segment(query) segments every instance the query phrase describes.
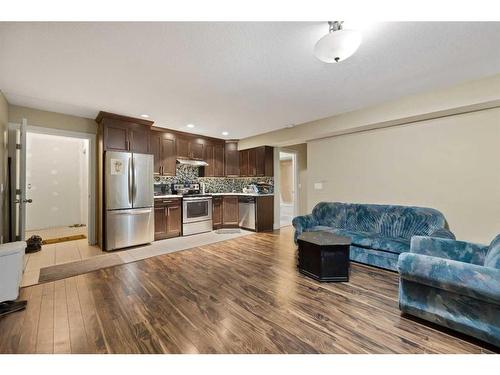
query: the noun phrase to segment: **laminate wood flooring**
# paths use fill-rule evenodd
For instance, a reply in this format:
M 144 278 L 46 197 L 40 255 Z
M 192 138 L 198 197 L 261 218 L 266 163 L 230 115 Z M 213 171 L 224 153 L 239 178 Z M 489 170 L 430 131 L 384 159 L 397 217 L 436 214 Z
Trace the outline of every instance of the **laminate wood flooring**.
M 398 309 L 398 278 L 396 273 L 355 264 L 351 266 L 350 283 L 319 283 L 298 273 L 296 266 L 296 249 L 293 243 L 291 227 L 270 233 L 260 233 L 146 259 L 48 283 L 23 288 L 21 297 L 28 300 L 28 309 L 0 319 L 0 353 L 489 353 L 492 348 L 473 340 L 401 315 Z

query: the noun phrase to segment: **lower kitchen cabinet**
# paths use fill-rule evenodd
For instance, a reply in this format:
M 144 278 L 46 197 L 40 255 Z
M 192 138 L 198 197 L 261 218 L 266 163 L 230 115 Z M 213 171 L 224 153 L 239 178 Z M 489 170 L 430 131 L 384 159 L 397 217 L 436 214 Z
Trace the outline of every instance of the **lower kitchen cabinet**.
M 215 196 L 212 200 L 213 204 L 212 216 L 213 226 L 213 230 L 222 228 L 223 222 L 222 216 L 223 218 L 222 203 L 223 199 L 224 198 Z
M 223 217 L 222 216 L 223 223 L 223 227 L 239 227 L 239 200 L 238 196 L 224 196 L 222 205 Z
M 181 199 L 171 198 L 173 199 L 155 199 L 154 206 L 155 233 L 154 238 L 157 240 L 180 236 L 182 231 L 182 208 Z
M 256 198 L 256 214 L 255 212 L 256 220 L 256 226 L 255 230 L 258 232 L 267 231 L 272 231 L 274 224 L 274 196 L 261 196 Z

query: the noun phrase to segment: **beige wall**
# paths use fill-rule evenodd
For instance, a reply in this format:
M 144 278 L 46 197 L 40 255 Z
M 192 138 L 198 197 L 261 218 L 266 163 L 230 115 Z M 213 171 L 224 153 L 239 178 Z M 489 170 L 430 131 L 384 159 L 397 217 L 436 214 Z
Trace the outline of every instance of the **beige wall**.
M 11 123 L 20 123 L 23 117 L 28 120 L 28 125 L 52 128 L 70 131 L 81 132 L 96 134 L 97 132 L 97 123 L 92 119 L 90 119 L 74 116 L 58 113 L 45 111 L 31 108 L 12 105 L 10 105 L 8 118 Z
M 438 90 L 405 97 L 397 100 L 358 110 L 302 124 L 289 129 L 283 129 L 240 140 L 239 149 L 245 149 L 262 145 L 279 146 L 284 146 L 301 143 L 321 138 L 377 128 L 401 125 L 402 124 L 445 116 L 452 114 L 468 112 L 475 110 L 500 106 L 500 74 L 494 76 Z
M 459 239 L 488 243 L 500 230 L 500 108 L 496 108 L 408 124 L 409 125 L 369 131 L 314 141 L 308 144 L 308 203 L 309 211 L 318 201 L 333 201 L 411 205 L 433 207 L 444 213 L 450 228 Z M 323 183 L 323 190 L 315 190 L 314 183 Z
M 8 218 L 7 211 L 7 198 L 6 193 L 7 174 L 6 170 L 7 164 L 7 142 L 8 120 L 8 103 L 0 90 L 0 182 L 1 186 L 0 199 L 0 231 L 2 235 L 2 240 L 5 241 L 5 236 L 7 233 L 7 222 Z

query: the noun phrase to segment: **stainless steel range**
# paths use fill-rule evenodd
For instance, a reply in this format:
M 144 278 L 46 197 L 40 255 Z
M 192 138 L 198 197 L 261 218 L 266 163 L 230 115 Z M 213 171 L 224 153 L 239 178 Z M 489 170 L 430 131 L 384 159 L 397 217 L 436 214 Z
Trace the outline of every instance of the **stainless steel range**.
M 172 184 L 171 190 L 175 194 L 181 194 L 183 197 L 183 225 L 183 234 L 184 236 L 211 231 L 213 226 L 212 223 L 212 196 L 200 193 L 200 183 L 185 183 L 183 184 Z

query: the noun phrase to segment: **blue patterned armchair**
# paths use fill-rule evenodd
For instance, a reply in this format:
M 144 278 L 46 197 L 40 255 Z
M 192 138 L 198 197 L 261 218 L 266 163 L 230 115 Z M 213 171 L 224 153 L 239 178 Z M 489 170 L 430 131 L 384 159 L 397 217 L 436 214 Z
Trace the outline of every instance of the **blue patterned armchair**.
M 400 255 L 398 262 L 398 268 L 400 275 L 399 302 L 400 309 L 404 312 L 477 338 L 500 347 L 500 233 L 488 246 L 454 240 L 416 236 L 412 238 L 410 252 Z

